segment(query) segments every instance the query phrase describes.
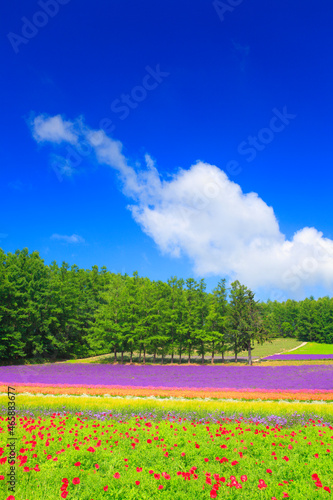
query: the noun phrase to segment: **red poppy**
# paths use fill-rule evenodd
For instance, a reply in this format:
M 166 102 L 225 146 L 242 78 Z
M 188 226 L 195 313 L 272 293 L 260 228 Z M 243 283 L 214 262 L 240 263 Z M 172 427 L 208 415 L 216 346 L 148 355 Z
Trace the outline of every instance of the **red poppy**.
M 323 489 L 329 493 L 331 492 L 330 488 L 327 486 L 326 485 Z
M 247 476 L 246 475 L 242 475 L 241 477 L 241 481 L 244 482 L 248 481 L 247 480 Z
M 0 480 L 4 480 L 6 478 L 2 475 L 0 475 Z
M 95 464 L 95 468 L 98 469 L 99 469 L 99 465 L 97 464 Z
M 75 484 L 80 484 L 80 479 L 78 477 L 74 477 L 76 478 L 73 478 L 72 483 Z
M 68 494 L 68 491 L 63 491 L 61 494 L 61 496 L 62 498 L 66 498 Z
M 147 443 L 149 444 L 153 442 L 152 441 L 151 439 L 147 439 Z
M 159 485 L 158 488 L 158 489 L 162 490 L 160 489 L 163 489 L 163 485 Z
M 117 471 L 114 475 L 114 478 L 118 478 L 116 479 L 120 478 L 120 475 Z
M 140 481 L 135 481 L 135 484 L 138 485 L 140 484 Z
M 236 461 L 234 461 L 230 464 L 233 466 L 239 463 Z
M 81 462 L 77 462 L 73 465 L 78 466 L 82 465 L 81 464 Z
M 210 492 L 210 497 L 212 498 L 216 498 L 217 496 L 216 490 L 214 489 L 213 488 Z
M 208 458 L 204 458 L 204 461 L 207 462 L 210 460 Z
M 155 480 L 156 479 L 160 479 L 160 474 L 156 473 L 154 475 Z
M 271 469 L 267 469 L 266 472 L 268 473 L 272 473 L 272 470 Z
M 102 489 L 105 491 L 107 491 L 108 490 L 108 486 L 107 485 Z

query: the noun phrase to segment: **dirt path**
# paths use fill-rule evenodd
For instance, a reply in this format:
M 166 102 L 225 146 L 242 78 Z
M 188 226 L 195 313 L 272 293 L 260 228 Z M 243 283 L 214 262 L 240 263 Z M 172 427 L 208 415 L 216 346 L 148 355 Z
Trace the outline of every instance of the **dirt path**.
M 296 347 L 292 349 L 290 349 L 286 352 L 290 352 L 298 349 L 301 347 L 302 347 L 307 344 L 307 342 L 303 342 L 303 343 Z M 273 355 L 279 355 L 284 353 L 285 352 L 287 351 L 282 351 L 284 352 L 277 353 Z M 271 354 L 270 356 L 272 356 Z

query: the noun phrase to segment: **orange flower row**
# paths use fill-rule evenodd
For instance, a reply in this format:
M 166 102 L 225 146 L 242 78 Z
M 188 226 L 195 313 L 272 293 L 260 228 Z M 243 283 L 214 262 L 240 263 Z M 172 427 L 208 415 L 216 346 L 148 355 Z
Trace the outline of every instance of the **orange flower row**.
M 326 391 L 322 390 L 314 391 L 291 391 L 243 390 L 223 390 L 213 389 L 209 390 L 191 389 L 179 389 L 175 388 L 169 389 L 128 387 L 113 387 L 61 386 L 27 385 L 16 385 L 15 389 L 17 394 L 27 392 L 32 394 L 41 393 L 45 394 L 74 395 L 78 395 L 85 394 L 95 396 L 107 394 L 111 396 L 127 396 L 146 397 L 153 396 L 157 397 L 192 398 L 216 398 L 220 399 L 273 400 L 281 400 L 316 401 L 320 400 L 327 401 L 333 401 L 333 391 Z M 0 384 L 0 392 L 7 392 L 7 386 Z

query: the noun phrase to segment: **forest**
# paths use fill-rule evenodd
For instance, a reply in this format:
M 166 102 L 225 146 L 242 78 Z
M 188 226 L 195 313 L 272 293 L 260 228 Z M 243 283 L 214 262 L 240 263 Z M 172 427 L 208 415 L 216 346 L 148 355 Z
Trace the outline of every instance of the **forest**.
M 244 350 L 248 351 L 251 364 L 251 353 L 255 342 L 261 343 L 271 338 L 290 337 L 303 341 L 333 343 L 333 299 L 327 296 L 316 300 L 312 297 L 300 301 L 288 300 L 282 303 L 275 301 L 262 302 L 255 300 L 255 294 L 236 280 L 227 288 L 225 277 L 221 279 L 211 293 L 207 293 L 204 279 L 199 280 L 171 277 L 167 282 L 153 281 L 134 272 L 133 276 L 110 273 L 105 267 L 84 270 L 75 265 L 70 266 L 64 261 L 60 267 L 55 261 L 46 266 L 36 250 L 31 253 L 25 248 L 14 253 L 6 253 L 0 248 L 0 358 L 2 362 L 35 359 L 54 360 L 71 359 L 113 352 L 116 360 L 121 360 L 124 353 L 139 353 L 139 360 L 145 364 L 146 354 L 163 357 L 169 356 L 172 360 L 186 358 L 189 363 L 192 355 L 209 356 L 213 364 L 216 354 L 224 356 L 225 351 L 233 351 L 237 361 L 237 354 Z

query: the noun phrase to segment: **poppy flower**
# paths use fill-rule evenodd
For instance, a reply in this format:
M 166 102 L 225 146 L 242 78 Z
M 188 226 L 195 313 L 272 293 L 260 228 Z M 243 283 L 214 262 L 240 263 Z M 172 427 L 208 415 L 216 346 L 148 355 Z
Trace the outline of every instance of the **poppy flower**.
M 239 463 L 236 461 L 234 461 L 230 464 L 233 466 Z
M 154 474 L 154 478 L 158 480 L 159 478 L 160 480 L 160 474 L 156 473 Z
M 329 493 L 331 493 L 331 491 L 329 487 L 327 486 L 326 485 L 323 489 Z
M 140 481 L 135 481 L 135 484 L 138 485 L 140 484 Z
M 81 464 L 81 462 L 77 462 L 73 465 L 76 466 L 80 466 Z
M 246 475 L 242 475 L 241 477 L 241 481 L 244 482 L 248 481 L 247 480 L 247 476 Z
M 266 472 L 268 473 L 272 473 L 272 470 L 271 469 L 267 469 Z
M 117 471 L 114 475 L 114 478 L 118 478 L 116 479 L 120 478 L 120 475 Z
M 216 498 L 217 496 L 216 490 L 214 489 L 213 488 L 210 492 L 210 497 L 212 498 Z
M 163 485 L 159 485 L 158 488 L 158 489 L 162 490 L 160 489 L 163 489 Z
M 76 478 L 73 478 L 72 483 L 75 484 L 80 484 L 80 479 L 78 477 L 74 477 Z
M 68 494 L 68 491 L 63 491 L 61 494 L 61 498 L 66 498 Z M 14 500 L 14 497 L 13 498 Z
M 105 491 L 107 491 L 108 490 L 108 486 L 107 485 L 102 489 Z

